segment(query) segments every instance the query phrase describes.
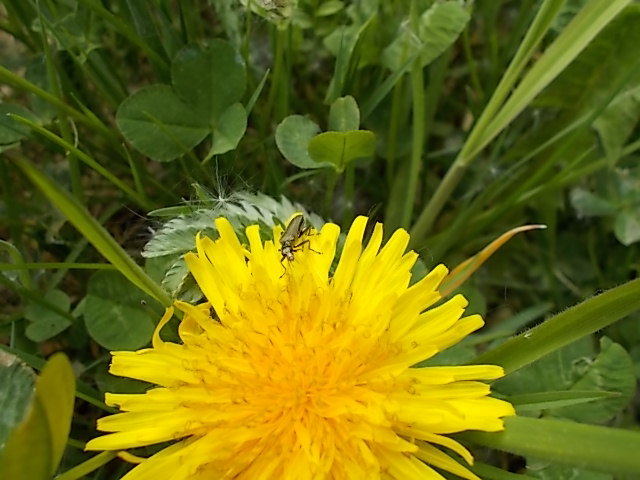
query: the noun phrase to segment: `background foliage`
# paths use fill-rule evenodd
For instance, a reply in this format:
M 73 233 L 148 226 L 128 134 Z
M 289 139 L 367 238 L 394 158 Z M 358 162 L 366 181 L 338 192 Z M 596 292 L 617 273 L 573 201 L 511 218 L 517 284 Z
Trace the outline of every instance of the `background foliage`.
M 238 228 L 256 221 L 267 229 L 302 208 L 312 225 L 331 219 L 344 226 L 360 213 L 384 222 L 386 232 L 407 228 L 426 268 L 441 262 L 454 267 L 512 227 L 544 223 L 549 227 L 516 236 L 461 288 L 471 302 L 470 311 L 484 314 L 488 327 L 461 345 L 435 358 L 440 363 L 491 360 L 514 372 L 493 387 L 515 403 L 522 418 L 509 423 L 505 436 L 467 434 L 468 442 L 514 453 L 480 452 L 477 473 L 484 478 L 510 478 L 508 470 L 530 478 L 633 479 L 640 465 L 621 461 L 640 441 L 626 430 L 638 430 L 639 416 L 636 382 L 640 372 L 639 287 L 636 279 L 640 265 L 640 169 L 638 165 L 640 102 L 640 4 L 615 0 L 564 1 L 302 0 L 295 2 L 212 0 L 129 2 L 122 0 L 5 0 L 0 6 L 0 234 L 2 306 L 0 316 L 2 371 L 0 439 L 3 467 L 16 478 L 82 478 L 119 478 L 127 467 L 105 453 L 91 458 L 80 449 L 94 434 L 95 418 L 105 413 L 101 392 L 144 388 L 107 375 L 108 350 L 145 347 L 164 306 L 177 296 L 195 301 L 199 296 L 181 259 L 199 230 L 215 235 L 211 219 L 222 214 Z M 24 446 L 43 436 L 33 432 L 47 423 L 48 399 L 74 391 L 69 365 L 55 356 L 36 380 L 30 367 L 40 370 L 46 358 L 58 350 L 68 354 L 77 378 L 72 428 L 50 424 L 51 437 L 33 463 Z M 517 434 L 541 427 L 549 444 Z M 551 419 L 618 427 L 583 432 L 580 425 Z M 577 454 L 553 452 L 567 437 Z M 22 424 L 28 402 L 39 404 Z M 542 324 L 554 311 L 563 313 Z

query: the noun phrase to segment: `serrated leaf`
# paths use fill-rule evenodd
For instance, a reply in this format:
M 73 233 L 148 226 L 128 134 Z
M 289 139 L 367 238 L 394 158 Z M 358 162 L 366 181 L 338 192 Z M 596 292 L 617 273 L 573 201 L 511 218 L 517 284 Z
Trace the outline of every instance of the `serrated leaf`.
M 283 222 L 297 212 L 302 212 L 308 223 L 318 230 L 325 222 L 321 217 L 308 211 L 299 204 L 294 204 L 285 197 L 281 197 L 280 201 L 260 193 L 256 194 L 240 191 L 227 198 L 212 198 L 203 191 L 200 196 L 203 204 L 210 208 L 200 208 L 166 222 L 153 236 L 144 249 L 143 256 L 149 259 L 146 266 L 147 270 L 153 273 L 153 277 L 160 279 L 163 287 L 171 292 L 172 297 L 194 302 L 202 298 L 202 293 L 187 269 L 181 257 L 185 252 L 195 249 L 195 239 L 197 232 L 215 239 L 217 235 L 214 224 L 215 217 L 223 216 L 228 219 L 242 242 L 246 242 L 243 229 L 250 224 L 259 224 L 264 239 L 270 238 L 274 226 Z M 194 207 L 185 206 L 187 210 Z M 176 211 L 184 212 L 184 208 Z
M 357 104 L 354 98 L 351 95 L 339 98 L 332 103 L 330 110 L 328 127 L 330 131 L 337 131 L 344 132 L 353 130 L 357 130 L 360 126 L 360 112 Z
M 226 109 L 216 123 L 216 127 L 213 134 L 213 139 L 211 149 L 208 155 L 219 155 L 235 149 L 245 133 L 247 126 L 247 114 L 242 104 L 236 103 Z
M 605 338 L 601 342 L 601 352 L 594 356 L 593 347 L 589 338 L 583 338 L 494 383 L 496 391 L 526 398 L 532 395 L 541 397 L 545 401 L 564 401 L 594 399 L 588 402 L 574 402 L 570 408 L 553 405 L 539 406 L 545 409 L 547 414 L 570 418 L 574 420 L 595 423 L 603 422 L 613 417 L 628 403 L 635 381 L 631 359 L 622 347 Z M 602 391 L 601 397 L 593 396 Z M 532 411 L 532 405 L 525 410 Z M 594 392 L 587 395 L 583 392 Z
M 635 389 L 636 381 L 634 373 L 632 360 L 623 347 L 604 336 L 600 341 L 600 351 L 594 361 L 590 363 L 579 379 L 572 383 L 571 390 L 597 390 L 617 393 L 618 395 L 600 400 L 592 403 L 551 410 L 552 415 L 560 416 L 587 423 L 602 423 L 612 418 L 622 410 L 628 403 Z
M 44 304 L 31 301 L 27 304 L 25 311 L 25 316 L 30 322 L 26 329 L 26 334 L 29 339 L 36 342 L 41 342 L 49 339 L 62 332 L 71 325 L 70 319 L 56 311 L 49 308 Z M 46 302 L 62 312 L 69 312 L 70 308 L 70 299 L 65 293 L 59 290 L 52 290 L 45 293 L 44 298 Z
M 285 118 L 277 127 L 275 137 L 277 146 L 285 158 L 292 164 L 303 169 L 315 169 L 330 166 L 328 163 L 323 164 L 319 164 L 313 160 L 309 154 L 307 147 L 312 138 L 321 130 L 316 123 L 305 117 L 300 115 L 292 115 Z
M 128 141 L 140 152 L 157 161 L 171 161 L 188 152 L 202 141 L 210 132 L 210 127 L 207 119 L 199 115 L 188 105 L 178 98 L 171 87 L 167 85 L 154 85 L 142 89 L 129 97 L 119 106 L 116 117 L 117 126 Z
M 219 210 L 214 208 L 208 210 L 200 209 L 188 215 L 182 215 L 168 221 L 154 234 L 149 242 L 145 246 L 142 252 L 142 256 L 146 258 L 150 258 L 168 255 L 184 253 L 195 248 L 195 238 L 197 233 L 202 232 L 202 234 L 214 237 L 215 233 L 214 220 L 219 214 Z
M 162 281 L 162 285 L 174 298 L 178 298 L 180 292 L 183 288 L 185 281 L 190 274 L 189 270 L 184 259 L 180 255 L 168 268 Z
M 199 117 L 217 128 L 218 119 L 226 109 L 241 99 L 246 87 L 246 70 L 242 56 L 226 41 L 219 39 L 214 39 L 201 46 L 186 46 L 179 51 L 172 63 L 171 71 L 173 84 L 179 97 L 183 99 Z
M 142 347 L 150 341 L 154 326 L 154 318 L 143 306 L 150 304 L 151 298 L 143 293 L 133 289 L 117 271 L 97 271 L 90 279 L 84 305 L 83 314 L 88 333 L 99 344 L 109 350 L 134 350 Z

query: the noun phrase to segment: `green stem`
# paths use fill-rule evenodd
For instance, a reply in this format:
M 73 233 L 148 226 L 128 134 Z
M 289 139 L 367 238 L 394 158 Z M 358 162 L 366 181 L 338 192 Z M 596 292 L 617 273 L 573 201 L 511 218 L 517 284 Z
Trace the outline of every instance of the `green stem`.
M 394 87 L 392 101 L 387 138 L 387 152 L 386 156 L 387 164 L 387 169 L 386 176 L 389 190 L 393 187 L 393 183 L 395 176 L 395 165 L 397 146 L 397 141 L 400 118 L 399 120 L 402 95 L 402 82 L 398 82 Z
M 352 161 L 346 166 L 344 186 L 346 200 L 342 218 L 342 227 L 345 228 L 350 224 L 354 217 L 355 189 L 355 168 Z
M 327 186 L 326 186 L 324 203 L 323 214 L 326 219 L 332 218 L 331 217 L 333 202 L 333 197 L 338 178 L 338 173 L 332 170 L 328 170 L 327 177 Z
M 117 451 L 105 451 L 98 454 L 68 470 L 56 476 L 56 480 L 77 480 L 85 477 L 92 472 L 109 462 L 117 456 Z
M 24 251 L 22 234 L 25 223 L 20 221 L 21 217 L 21 208 L 15 200 L 17 197 L 16 188 L 20 188 L 15 183 L 15 179 L 9 175 L 10 170 L 5 162 L 5 157 L 0 157 L 0 183 L 2 186 L 2 193 L 7 224 L 10 234 L 11 241 L 18 251 Z
M 407 191 L 403 207 L 401 225 L 407 229 L 411 223 L 419 179 L 420 170 L 424 146 L 425 123 L 424 75 L 421 56 L 414 60 L 411 73 L 411 84 L 413 104 L 412 149 L 409 170 L 409 175 L 407 181 Z M 411 17 L 412 29 L 417 35 L 418 25 L 418 15 L 415 0 L 411 6 Z
M 44 26 L 49 27 L 49 23 L 45 21 L 40 8 L 38 10 L 38 18 L 41 25 L 41 42 L 46 61 L 46 67 L 48 82 L 56 97 L 62 99 L 63 95 L 58 76 L 57 71 L 63 71 L 56 64 L 50 50 L 47 38 L 49 32 Z M 71 183 L 71 189 L 75 197 L 80 201 L 84 201 L 84 197 L 80 171 L 79 162 L 73 153 L 67 150 L 65 154 L 67 158 Z M 66 114 L 59 106 L 57 109 L 58 123 L 62 138 L 69 144 L 73 143 L 70 129 Z
M 286 87 L 286 78 L 284 78 L 284 46 L 287 39 L 287 34 L 288 29 L 284 30 L 277 28 L 276 27 L 274 43 L 275 42 L 274 60 L 273 73 L 267 102 L 266 113 L 266 118 L 271 118 L 271 113 L 276 109 L 276 103 L 281 95 L 280 90 Z

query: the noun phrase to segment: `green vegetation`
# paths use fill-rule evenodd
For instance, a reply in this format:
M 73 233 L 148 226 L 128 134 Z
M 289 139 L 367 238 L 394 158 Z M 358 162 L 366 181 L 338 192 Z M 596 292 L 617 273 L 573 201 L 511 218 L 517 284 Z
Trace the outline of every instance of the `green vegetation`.
M 11 479 L 107 479 L 119 479 L 129 467 L 109 454 L 83 453 L 84 443 L 95 435 L 95 419 L 112 410 L 102 403 L 104 391 L 131 392 L 145 387 L 107 375 L 109 351 L 145 347 L 165 307 L 177 298 L 193 301 L 202 298 L 182 259 L 199 231 L 215 235 L 213 218 L 226 215 L 236 228 L 259 222 L 266 232 L 300 210 L 314 227 L 330 220 L 346 228 L 358 214 L 383 223 L 387 235 L 397 228 L 409 230 L 423 269 L 442 263 L 454 268 L 515 226 L 543 224 L 548 228 L 518 234 L 459 287 L 488 326 L 437 358 L 438 363 L 489 362 L 505 366 L 509 376 L 493 384 L 493 390 L 516 405 L 519 414 L 502 433 L 465 433 L 459 437 L 478 454 L 474 471 L 484 479 L 631 479 L 640 474 L 640 405 L 635 391 L 640 371 L 640 279 L 640 188 L 640 4 L 629 0 L 449 1 L 419 0 L 244 0 L 125 1 L 121 0 L 4 0 L 0 5 L 0 229 L 2 307 L 0 315 L 0 468 Z M 77 381 L 63 357 L 49 355 L 62 350 L 70 358 Z M 75 411 L 67 405 L 75 387 Z

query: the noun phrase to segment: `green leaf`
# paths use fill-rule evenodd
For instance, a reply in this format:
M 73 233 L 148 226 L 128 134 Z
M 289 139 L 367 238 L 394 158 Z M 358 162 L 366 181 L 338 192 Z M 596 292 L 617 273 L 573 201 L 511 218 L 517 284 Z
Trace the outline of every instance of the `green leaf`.
M 153 318 L 145 307 L 151 299 L 138 290 L 132 290 L 123 277 L 116 272 L 110 271 L 99 271 L 92 276 L 88 285 L 88 293 L 85 299 L 83 313 L 88 333 L 99 344 L 109 350 L 134 350 L 142 347 L 149 343 L 154 327 Z
M 8 389 L 3 381 L 2 393 L 6 390 L 14 394 L 25 393 L 27 389 L 31 389 L 31 401 L 22 405 L 30 405 L 26 410 L 27 414 L 20 423 L 15 424 L 4 446 L 0 459 L 0 470 L 3 474 L 3 478 L 9 478 L 13 480 L 50 480 L 56 471 L 67 443 L 71 422 L 75 389 L 74 375 L 69 362 L 63 354 L 56 354 L 48 361 L 35 384 L 35 391 L 30 387 L 34 384 L 25 373 L 18 374 L 14 368 L 10 377 L 11 382 Z M 3 370 L 11 365 L 6 363 L 6 354 L 3 354 Z M 22 401 L 28 400 L 23 394 Z
M 603 216 L 608 216 L 614 214 L 617 210 L 616 206 L 608 200 L 596 195 L 589 191 L 579 187 L 577 187 L 571 190 L 570 199 L 572 205 L 579 215 L 584 217 Z
M 239 103 L 235 103 L 228 108 L 221 116 L 214 131 L 212 144 L 209 156 L 222 154 L 235 149 L 245 133 L 247 126 L 247 114 L 243 105 Z
M 75 384 L 75 377 L 70 362 L 64 354 L 55 354 L 48 360 L 37 381 L 36 388 L 36 393 L 46 415 L 51 442 L 52 456 L 52 467 L 51 476 L 55 473 L 62 458 L 68 440 L 74 408 Z
M 321 164 L 316 163 L 311 157 L 307 149 L 308 145 L 311 140 L 320 130 L 317 124 L 304 116 L 296 115 L 292 115 L 285 118 L 277 127 L 275 137 L 277 146 L 286 159 L 292 164 L 303 169 L 312 169 L 332 166 L 329 163 Z
M 156 161 L 170 161 L 188 152 L 202 141 L 210 131 L 209 125 L 206 119 L 194 112 L 192 108 L 178 98 L 171 87 L 166 85 L 154 85 L 140 90 L 126 99 L 119 107 L 116 116 L 116 122 L 120 130 L 125 137 L 137 150 Z
M 412 32 L 404 22 L 401 26 L 399 34 L 395 39 L 382 53 L 382 63 L 393 71 L 400 70 L 411 57 L 419 53 L 423 67 L 428 65 L 454 43 L 466 26 L 470 18 L 469 14 L 463 5 L 457 2 L 444 2 L 434 4 L 422 14 L 419 20 L 418 32 Z
M 17 357 L 1 350 L 0 351 L 0 384 L 2 387 L 0 390 L 0 446 L 5 444 L 11 430 L 20 424 L 28 413 L 28 407 L 33 397 L 36 377 L 32 369 Z
M 524 410 L 519 408 L 519 412 L 535 410 L 534 404 L 529 397 L 533 396 L 539 403 L 539 409 L 544 409 L 546 414 L 569 418 L 576 421 L 599 423 L 609 420 L 621 411 L 628 403 L 635 386 L 635 379 L 632 362 L 626 351 L 619 345 L 606 338 L 601 339 L 601 351 L 596 355 L 591 338 L 585 337 L 493 383 L 495 390 L 503 394 L 513 395 L 519 405 L 523 396 L 528 404 Z M 563 402 L 572 407 L 564 408 Z
M 310 157 L 318 164 L 332 164 L 337 172 L 343 172 L 347 164 L 355 160 L 370 157 L 375 153 L 375 136 L 372 131 L 364 130 L 357 130 L 346 132 L 326 132 L 319 134 L 312 138 L 308 145 L 308 152 Z
M 640 451 L 640 432 L 582 424 L 569 421 L 530 418 L 516 416 L 505 418 L 505 430 L 497 433 L 479 432 L 466 432 L 456 436 L 463 440 L 524 456 L 530 456 L 550 462 L 598 471 L 634 475 L 640 472 L 640 456 L 634 453 Z
M 178 95 L 190 106 L 197 118 L 201 118 L 212 126 L 216 126 L 219 118 L 227 108 L 240 100 L 246 87 L 246 70 L 242 56 L 226 41 L 218 39 L 214 39 L 202 46 L 187 46 L 180 50 L 172 63 L 171 71 L 173 84 Z
M 617 393 L 617 395 L 592 403 L 579 405 L 574 405 L 570 407 L 554 409 L 550 413 L 575 420 L 590 423 L 601 423 L 609 420 L 622 411 L 628 404 L 635 390 L 636 384 L 632 360 L 623 347 L 603 336 L 600 341 L 601 350 L 593 362 L 588 362 L 580 378 L 573 382 L 571 390 L 597 390 Z
M 143 257 L 148 258 L 159 257 L 169 255 L 182 254 L 195 249 L 195 240 L 198 232 L 205 236 L 216 237 L 216 231 L 214 223 L 215 216 L 222 215 L 218 209 L 199 209 L 187 215 L 182 215 L 172 219 L 163 224 L 161 228 L 155 232 L 153 236 L 145 246 L 142 253 Z
M 46 414 L 40 402 L 35 401 L 31 404 L 28 418 L 20 425 L 13 430 L 10 437 L 4 446 L 0 460 L 0 470 L 5 478 L 9 478 L 13 480 L 51 480 L 53 462 L 52 455 L 52 448 L 47 423 Z
M 543 323 L 515 337 L 475 359 L 473 363 L 502 365 L 507 373 L 517 370 L 550 353 L 578 339 L 595 332 L 640 309 L 640 279 L 636 279 L 591 298 L 549 319 Z
M 329 16 L 334 14 L 340 11 L 344 8 L 344 2 L 337 0 L 327 0 L 322 2 L 320 6 L 314 11 L 314 15 L 317 17 Z
M 599 135 L 602 146 L 605 151 L 608 158 L 615 162 L 619 159 L 622 154 L 622 150 L 632 134 L 640 116 L 640 85 L 634 88 L 624 92 L 616 97 L 600 116 L 595 120 L 593 125 Z
M 628 246 L 640 240 L 640 205 L 635 208 L 627 208 L 620 211 L 616 216 L 614 226 L 614 232 L 617 238 L 623 245 Z
M 26 126 L 18 122 L 9 116 L 7 114 L 16 114 L 36 122 L 38 121 L 34 114 L 22 106 L 12 104 L 2 103 L 0 106 L 0 145 L 9 145 L 17 142 L 28 135 L 31 130 Z
M 355 99 L 351 96 L 346 96 L 335 100 L 331 106 L 328 126 L 329 130 L 344 132 L 358 129 L 360 125 L 360 113 Z
M 25 317 L 31 322 L 26 329 L 26 334 L 29 339 L 36 342 L 41 342 L 51 338 L 63 331 L 71 325 L 70 316 L 65 316 L 50 308 L 44 303 L 29 302 L 25 310 Z M 59 290 L 52 290 L 45 293 L 44 298 L 45 302 L 53 306 L 58 310 L 67 313 L 70 311 L 70 299 L 65 293 Z
M 360 25 L 338 26 L 329 35 L 324 38 L 324 45 L 332 54 L 336 56 L 334 72 L 325 97 L 325 103 L 331 103 L 345 90 L 347 82 L 357 69 L 368 61 L 377 61 L 378 50 L 375 46 L 375 41 L 367 41 L 371 36 L 376 34 L 379 23 L 378 17 L 372 13 L 365 22 Z

